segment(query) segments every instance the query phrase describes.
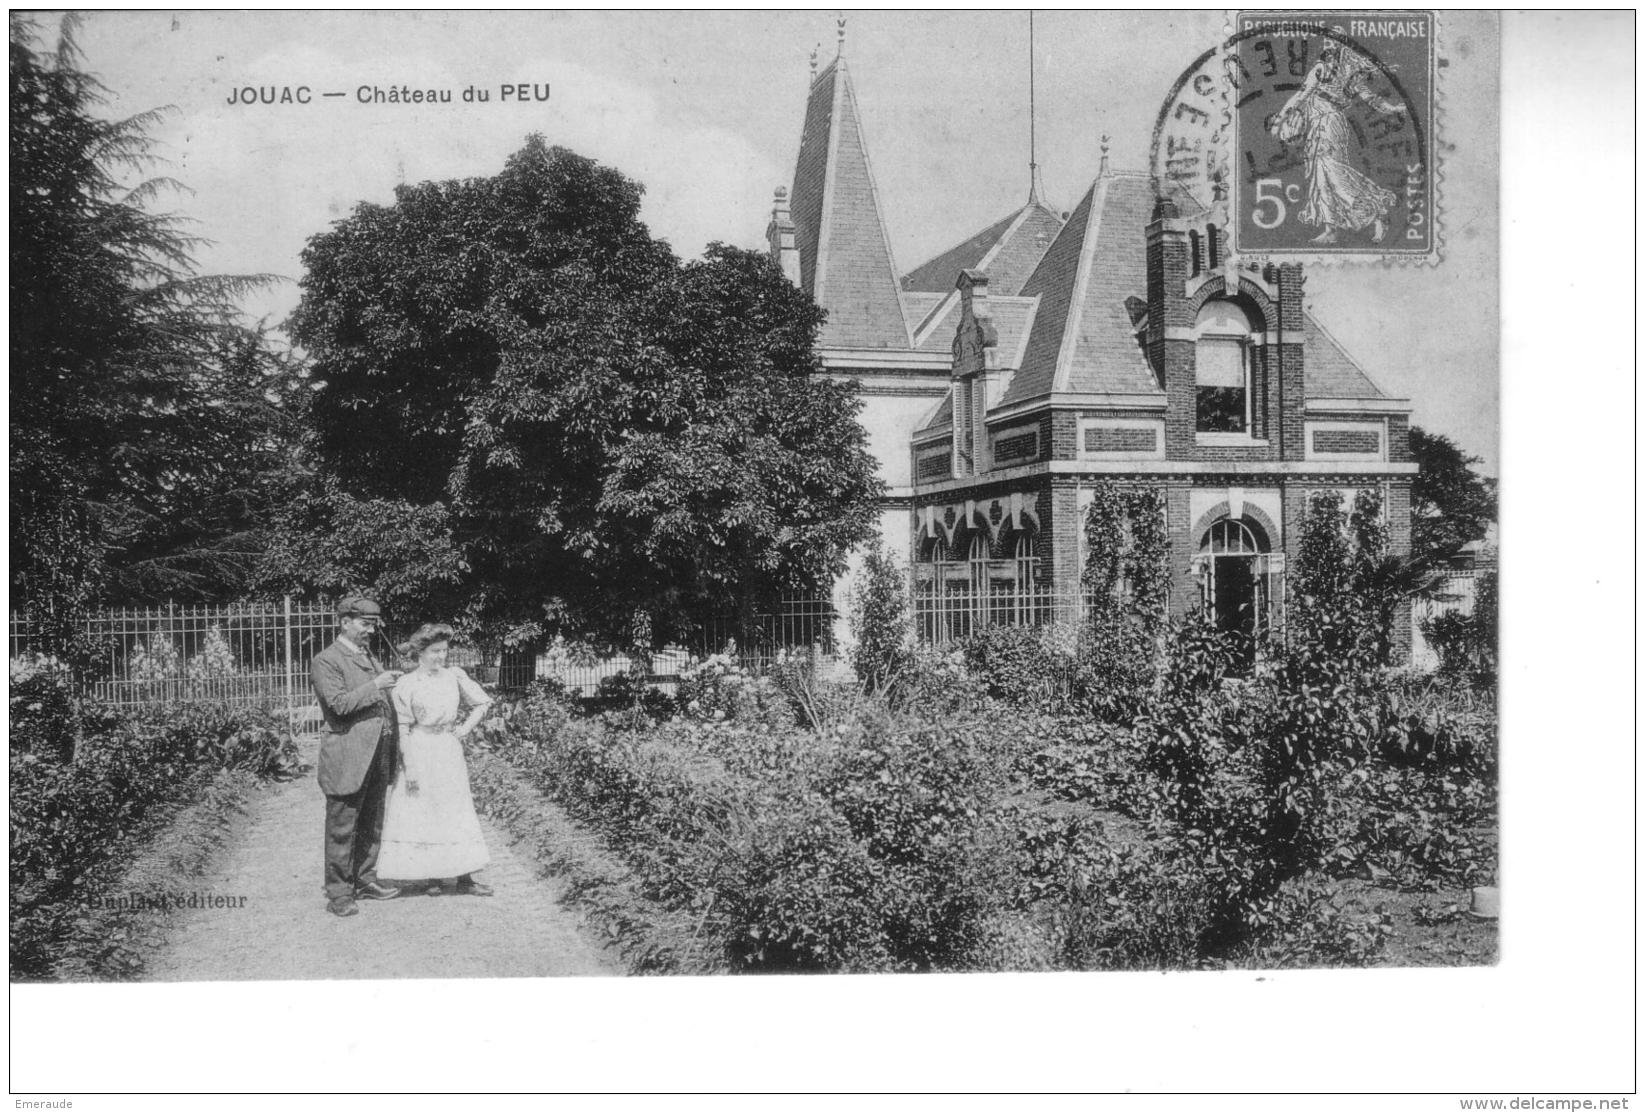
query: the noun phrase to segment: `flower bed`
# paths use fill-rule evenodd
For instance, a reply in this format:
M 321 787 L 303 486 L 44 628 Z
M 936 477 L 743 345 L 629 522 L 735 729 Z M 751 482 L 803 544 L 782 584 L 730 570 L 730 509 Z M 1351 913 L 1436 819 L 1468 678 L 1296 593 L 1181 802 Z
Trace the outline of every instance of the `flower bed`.
M 1187 629 L 1174 638 L 1162 683 L 1134 726 L 1103 722 L 1094 714 L 1050 716 L 991 701 L 963 677 L 964 700 L 829 691 L 812 682 L 785 707 L 770 686 L 755 687 L 717 665 L 692 678 L 678 705 L 579 718 L 544 692 L 514 706 L 491 735 L 493 751 L 625 863 L 634 894 L 673 923 L 695 923 L 691 938 L 716 968 L 747 972 L 1141 968 L 1367 964 L 1377 961 L 1394 925 L 1364 886 L 1440 893 L 1495 878 L 1494 706 L 1468 690 L 1377 675 L 1329 688 L 1274 675 L 1227 683 L 1213 639 Z M 1309 761 L 1284 764 L 1292 721 L 1308 724 Z M 1296 824 L 1283 821 L 1287 799 L 1298 808 Z
M 527 700 L 493 744 L 530 782 L 599 834 L 637 872 L 644 895 L 665 909 L 695 914 L 727 969 L 746 971 L 974 969 L 986 945 L 991 917 L 1003 908 L 1010 839 L 1002 821 L 1003 767 L 983 722 L 943 726 L 882 714 L 852 718 L 820 736 L 807 730 L 723 721 L 678 720 L 641 729 L 622 729 L 600 721 L 575 719 L 540 701 Z

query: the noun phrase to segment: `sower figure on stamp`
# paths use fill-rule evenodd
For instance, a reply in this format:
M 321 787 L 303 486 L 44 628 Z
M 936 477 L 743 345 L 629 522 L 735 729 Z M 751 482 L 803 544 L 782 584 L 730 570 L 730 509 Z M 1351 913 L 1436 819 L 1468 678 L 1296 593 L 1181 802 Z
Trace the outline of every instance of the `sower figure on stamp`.
M 383 667 L 369 649 L 371 638 L 381 620 L 381 608 L 371 599 L 353 595 L 339 603 L 339 634 L 333 644 L 315 656 L 311 669 L 311 681 L 326 723 L 319 756 L 318 782 L 326 798 L 324 873 L 327 910 L 340 917 L 357 914 L 356 897 L 382 900 L 397 897 L 400 890 L 378 883 L 376 872 L 385 800 L 395 761 L 396 731 L 390 692 L 401 674 Z
M 1351 165 L 1360 144 L 1347 112 L 1355 99 L 1384 115 L 1402 114 L 1404 107 L 1373 92 L 1365 83 L 1372 66 L 1368 60 L 1334 42 L 1325 44 L 1319 61 L 1311 70 L 1301 87 L 1274 117 L 1270 129 L 1285 142 L 1303 139 L 1304 163 L 1309 200 L 1298 216 L 1302 223 L 1324 229 L 1312 242 L 1326 244 L 1337 243 L 1339 228 L 1356 232 L 1371 225 L 1373 243 L 1382 243 L 1386 230 L 1384 220 L 1398 197 Z

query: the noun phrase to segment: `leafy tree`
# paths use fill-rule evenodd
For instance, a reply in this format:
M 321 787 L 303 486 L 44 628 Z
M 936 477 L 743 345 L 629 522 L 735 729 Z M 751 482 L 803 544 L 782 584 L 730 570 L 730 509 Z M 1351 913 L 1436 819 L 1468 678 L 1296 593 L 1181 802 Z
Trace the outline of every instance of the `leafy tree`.
M 392 206 L 364 205 L 306 249 L 303 297 L 292 326 L 323 384 L 312 413 L 323 468 L 352 496 L 445 508 L 464 564 L 464 616 L 514 641 L 555 629 L 614 645 L 661 644 L 679 636 L 703 616 L 733 610 L 747 617 L 771 594 L 816 590 L 840 570 L 849 547 L 869 534 L 878 489 L 851 387 L 823 379 L 811 348 L 822 314 L 762 256 L 715 244 L 701 261 L 683 264 L 638 221 L 641 187 L 617 172 L 531 136 L 497 176 L 401 187 Z
M 287 419 L 303 390 L 293 363 L 270 353 L 259 334 L 240 327 L 234 301 L 265 278 L 201 276 L 191 255 L 200 243 L 181 218 L 149 208 L 175 181 L 144 176 L 156 161 L 147 132 L 160 117 L 159 110 L 112 122 L 95 115 L 105 91 L 81 66 L 73 16 L 64 20 L 53 50 L 41 50 L 36 25 L 13 13 L 10 23 L 11 508 L 13 590 L 43 617 L 55 617 L 55 638 L 68 641 L 82 609 L 103 594 L 140 598 L 237 592 L 256 546 L 246 539 L 263 477 L 291 429 Z
M 449 511 L 439 503 L 419 505 L 402 500 L 358 497 L 342 490 L 331 476 L 307 476 L 294 485 L 292 496 L 271 523 L 269 542 L 253 574 L 254 587 L 267 594 L 317 594 L 336 598 L 359 591 L 370 591 L 385 608 L 392 622 L 405 626 L 454 616 L 458 604 L 456 590 L 467 567 L 452 538 Z
M 1481 458 L 1466 453 L 1447 437 L 1412 426 L 1410 430 L 1411 453 L 1419 468 L 1412 490 L 1412 557 L 1428 562 L 1453 555 L 1469 542 L 1482 539 L 1496 516 L 1496 481 L 1473 470 Z

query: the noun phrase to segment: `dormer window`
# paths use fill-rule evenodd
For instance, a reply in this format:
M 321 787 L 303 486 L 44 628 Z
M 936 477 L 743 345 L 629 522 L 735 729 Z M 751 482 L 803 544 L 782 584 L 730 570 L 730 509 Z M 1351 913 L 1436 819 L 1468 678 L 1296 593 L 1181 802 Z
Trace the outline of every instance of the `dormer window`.
M 1255 330 L 1246 312 L 1236 303 L 1222 298 L 1206 302 L 1196 319 L 1196 431 L 1203 433 L 1227 433 L 1250 434 L 1253 420 L 1252 357 L 1252 340 Z

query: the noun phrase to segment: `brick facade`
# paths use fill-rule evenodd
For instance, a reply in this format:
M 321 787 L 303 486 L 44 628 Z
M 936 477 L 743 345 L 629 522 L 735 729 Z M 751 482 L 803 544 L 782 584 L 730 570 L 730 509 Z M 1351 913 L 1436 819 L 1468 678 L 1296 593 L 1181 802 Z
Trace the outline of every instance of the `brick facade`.
M 1317 454 L 1342 453 L 1374 453 L 1380 448 L 1380 437 L 1378 431 L 1373 429 L 1361 431 L 1338 429 L 1313 431 L 1311 450 Z
M 1098 453 L 1105 452 L 1142 452 L 1153 451 L 1159 445 L 1156 430 L 1149 428 L 1129 428 L 1093 427 L 1086 430 L 1084 448 L 1086 452 Z

